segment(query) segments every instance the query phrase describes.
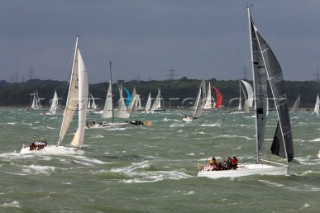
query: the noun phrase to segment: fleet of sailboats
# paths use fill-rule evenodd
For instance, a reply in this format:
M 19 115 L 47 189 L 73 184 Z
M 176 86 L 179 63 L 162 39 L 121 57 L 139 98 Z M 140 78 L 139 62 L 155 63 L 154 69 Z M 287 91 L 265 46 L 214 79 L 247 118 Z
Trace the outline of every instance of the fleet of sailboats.
M 251 56 L 253 79 L 253 89 L 249 82 L 242 80 L 239 81 L 239 105 L 236 113 L 253 111 L 254 113 L 256 136 L 256 163 L 239 163 L 236 169 L 220 171 L 214 170 L 209 171 L 205 169 L 200 168 L 198 172 L 199 177 L 219 178 L 224 177 L 235 177 L 251 175 L 282 175 L 287 174 L 290 162 L 294 159 L 294 150 L 287 98 L 284 88 L 283 74 L 280 66 L 273 52 L 255 25 L 251 16 L 250 8 L 248 6 L 248 12 Z M 131 112 L 142 110 L 141 98 L 134 86 L 132 94 L 120 84 L 118 84 L 119 94 L 119 100 L 115 108 L 112 86 L 112 64 L 110 60 L 110 79 L 105 102 L 101 115 L 103 122 L 88 125 L 86 118 L 89 109 L 96 110 L 97 106 L 95 99 L 89 92 L 89 86 L 87 72 L 80 51 L 78 38 L 77 37 L 74 56 L 72 72 L 69 84 L 68 95 L 58 138 L 58 145 L 48 145 L 47 141 L 34 138 L 32 143 L 28 146 L 23 146 L 20 152 L 22 154 L 31 154 L 36 153 L 56 155 L 64 155 L 83 154 L 84 152 L 81 148 L 84 142 L 85 128 L 120 128 L 126 126 L 129 122 L 115 122 L 115 118 L 120 119 L 129 119 Z M 222 95 L 218 89 L 209 82 L 207 88 L 204 80 L 201 81 L 194 104 L 192 115 L 185 116 L 183 120 L 188 122 L 198 118 L 206 111 L 212 111 L 220 108 L 222 104 Z M 265 132 L 266 120 L 269 110 L 269 101 L 267 88 L 270 88 L 272 95 L 271 99 L 273 100 L 278 119 L 272 143 L 270 150 L 273 155 L 286 159 L 285 163 L 279 159 L 278 162 L 263 160 L 263 147 L 265 143 Z M 149 93 L 144 110 L 145 113 L 152 113 L 166 110 L 160 88 L 158 88 L 158 93 L 153 103 L 152 102 L 151 93 Z M 78 114 L 78 122 L 77 129 L 71 142 L 71 146 L 63 146 L 66 134 L 76 113 Z M 55 115 L 59 105 L 59 100 L 56 90 L 54 93 L 49 110 L 46 114 Z M 31 110 L 40 110 L 42 107 L 37 89 L 32 95 Z M 313 113 L 318 115 L 320 106 L 319 95 L 317 94 Z M 290 112 L 297 112 L 300 102 L 300 94 L 299 94 Z M 123 96 L 123 89 L 127 92 L 127 102 Z M 212 96 L 212 89 L 213 87 L 216 98 Z M 318 156 L 320 159 L 320 150 Z
M 75 50 L 74 55 L 72 71 L 71 77 L 69 83 L 69 87 L 67 100 L 65 108 L 57 145 L 48 145 L 47 142 L 42 140 L 38 141 L 34 140 L 29 146 L 23 146 L 20 152 L 22 154 L 30 154 L 37 153 L 53 155 L 67 155 L 82 154 L 85 152 L 80 149 L 84 142 L 84 136 L 88 103 L 88 86 L 89 88 L 88 80 L 87 71 L 81 55 L 78 40 L 77 38 Z M 67 132 L 68 131 L 76 111 L 78 112 L 78 128 L 71 142 L 71 147 L 62 146 Z
M 265 136 L 267 92 L 267 80 L 268 78 L 278 117 L 278 122 L 271 148 L 271 153 L 280 157 L 287 159 L 287 162 L 291 162 L 294 158 L 294 154 L 291 125 L 288 108 L 288 104 L 284 87 L 283 75 L 279 64 L 271 49 L 262 36 L 256 27 L 251 16 L 249 6 L 248 11 L 249 26 L 251 54 L 254 88 L 255 113 L 256 139 L 256 163 L 252 164 L 238 164 L 237 169 L 225 170 L 220 171 L 214 170 L 209 170 L 199 168 L 198 176 L 201 177 L 215 178 L 228 177 L 235 177 L 253 175 L 272 175 L 287 174 L 288 164 L 285 164 L 277 162 L 266 161 L 262 159 L 263 145 L 265 142 Z

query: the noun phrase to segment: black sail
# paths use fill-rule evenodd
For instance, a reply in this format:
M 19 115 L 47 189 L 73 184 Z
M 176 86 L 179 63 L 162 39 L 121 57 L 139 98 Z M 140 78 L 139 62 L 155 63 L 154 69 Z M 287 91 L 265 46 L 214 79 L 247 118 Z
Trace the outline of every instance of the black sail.
M 255 111 L 256 117 L 255 121 L 256 125 L 256 141 L 257 163 L 259 163 L 261 154 L 262 154 L 265 135 L 266 116 L 267 104 L 267 76 L 265 66 L 260 49 L 257 37 L 254 28 L 255 28 L 249 11 L 250 36 L 251 46 L 251 58 L 253 74 L 254 97 L 255 105 Z
M 276 109 L 278 114 L 279 124 L 277 130 L 281 132 L 281 137 L 276 137 L 276 140 L 274 140 L 274 143 L 283 143 L 284 152 L 280 151 L 278 152 L 280 157 L 286 157 L 289 162 L 293 161 L 294 153 L 292 134 L 288 106 L 287 98 L 286 93 L 284 87 L 284 83 L 282 71 L 280 65 L 271 49 L 257 29 L 255 27 L 255 32 L 265 66 L 270 86 L 273 96 Z M 286 156 L 284 156 L 280 153 L 285 153 Z

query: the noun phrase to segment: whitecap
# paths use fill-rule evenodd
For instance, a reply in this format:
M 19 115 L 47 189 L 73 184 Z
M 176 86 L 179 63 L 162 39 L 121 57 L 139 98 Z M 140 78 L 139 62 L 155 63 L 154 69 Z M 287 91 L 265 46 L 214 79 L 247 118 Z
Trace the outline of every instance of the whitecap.
M 190 191 L 182 194 L 184 195 L 182 196 L 186 196 L 195 194 L 195 192 L 194 191 Z
M 19 202 L 15 200 L 10 203 L 5 202 L 4 204 L 0 205 L 2 207 L 17 208 L 21 208 Z
M 219 127 L 222 125 L 219 123 L 208 124 L 204 123 L 205 124 L 201 124 L 201 126 L 215 127 L 218 126 Z
M 23 172 L 27 173 L 28 174 L 35 174 L 33 175 L 42 174 L 48 175 L 51 174 L 55 169 L 55 167 L 49 166 L 29 165 L 31 166 L 24 166 Z
M 97 159 L 89 158 L 85 156 L 74 156 L 74 158 L 75 158 L 82 161 L 89 163 L 99 164 L 101 165 L 106 163 L 102 161 Z
M 182 123 L 173 123 L 169 126 L 172 127 L 183 127 L 186 125 Z
M 256 140 L 254 139 L 246 136 L 236 135 L 219 135 L 212 138 L 242 138 L 248 140 Z
M 311 142 L 319 142 L 320 140 L 320 138 L 315 138 L 315 139 L 308 141 Z

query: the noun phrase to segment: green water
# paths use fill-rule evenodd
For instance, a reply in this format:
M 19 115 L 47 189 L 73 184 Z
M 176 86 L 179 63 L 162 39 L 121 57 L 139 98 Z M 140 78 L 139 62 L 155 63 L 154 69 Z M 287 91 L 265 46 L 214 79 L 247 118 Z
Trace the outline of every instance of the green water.
M 320 212 L 320 161 L 317 156 L 320 146 L 319 122 L 320 117 L 305 113 L 295 114 L 291 116 L 295 149 L 295 161 L 291 164 L 289 176 L 251 176 L 232 179 L 227 178 L 214 180 L 205 178 L 197 178 L 197 163 L 207 163 L 211 156 L 224 158 L 234 154 L 243 162 L 255 156 L 255 141 L 254 118 L 246 114 L 231 115 L 224 113 L 211 112 L 190 123 L 185 123 L 180 120 L 185 112 L 177 111 L 169 111 L 148 115 L 136 113 L 131 119 L 150 120 L 154 123 L 151 127 L 131 126 L 126 129 L 107 130 L 99 129 L 90 129 L 85 131 L 85 144 L 83 148 L 85 156 L 20 156 L 19 152 L 23 144 L 29 144 L 33 134 L 48 139 L 49 143 L 56 144 L 61 121 L 61 111 L 55 116 L 45 116 L 38 112 L 27 112 L 22 109 L 0 109 L 1 144 L 0 157 L 1 178 L 0 185 L 0 212 L 171 212 L 310 212 Z M 276 115 L 271 113 L 268 118 L 265 150 L 267 155 L 276 123 Z M 75 123 L 66 139 L 68 145 L 75 130 Z M 99 119 L 98 115 L 89 114 L 88 120 Z

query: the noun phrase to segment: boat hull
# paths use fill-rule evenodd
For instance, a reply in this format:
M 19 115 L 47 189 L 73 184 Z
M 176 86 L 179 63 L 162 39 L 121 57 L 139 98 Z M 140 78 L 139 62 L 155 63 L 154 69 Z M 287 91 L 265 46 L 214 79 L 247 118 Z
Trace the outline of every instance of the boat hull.
M 28 146 L 26 147 L 22 147 L 20 154 L 32 154 L 51 155 L 83 155 L 84 153 L 84 151 L 77 148 L 68 147 L 60 146 L 45 146 L 44 148 L 36 150 L 30 150 L 30 147 Z
M 86 129 L 109 129 L 124 128 L 128 126 L 130 124 L 128 123 L 105 123 L 105 122 L 101 124 L 97 123 L 94 124 L 89 126 L 87 124 Z
M 221 178 L 232 178 L 245 176 L 256 175 L 286 175 L 288 170 L 288 166 L 287 165 L 279 166 L 275 166 L 264 164 L 239 164 L 237 169 L 235 170 L 229 170 L 211 171 L 207 171 L 203 170 L 198 172 L 198 177 L 205 177 L 214 179 Z

